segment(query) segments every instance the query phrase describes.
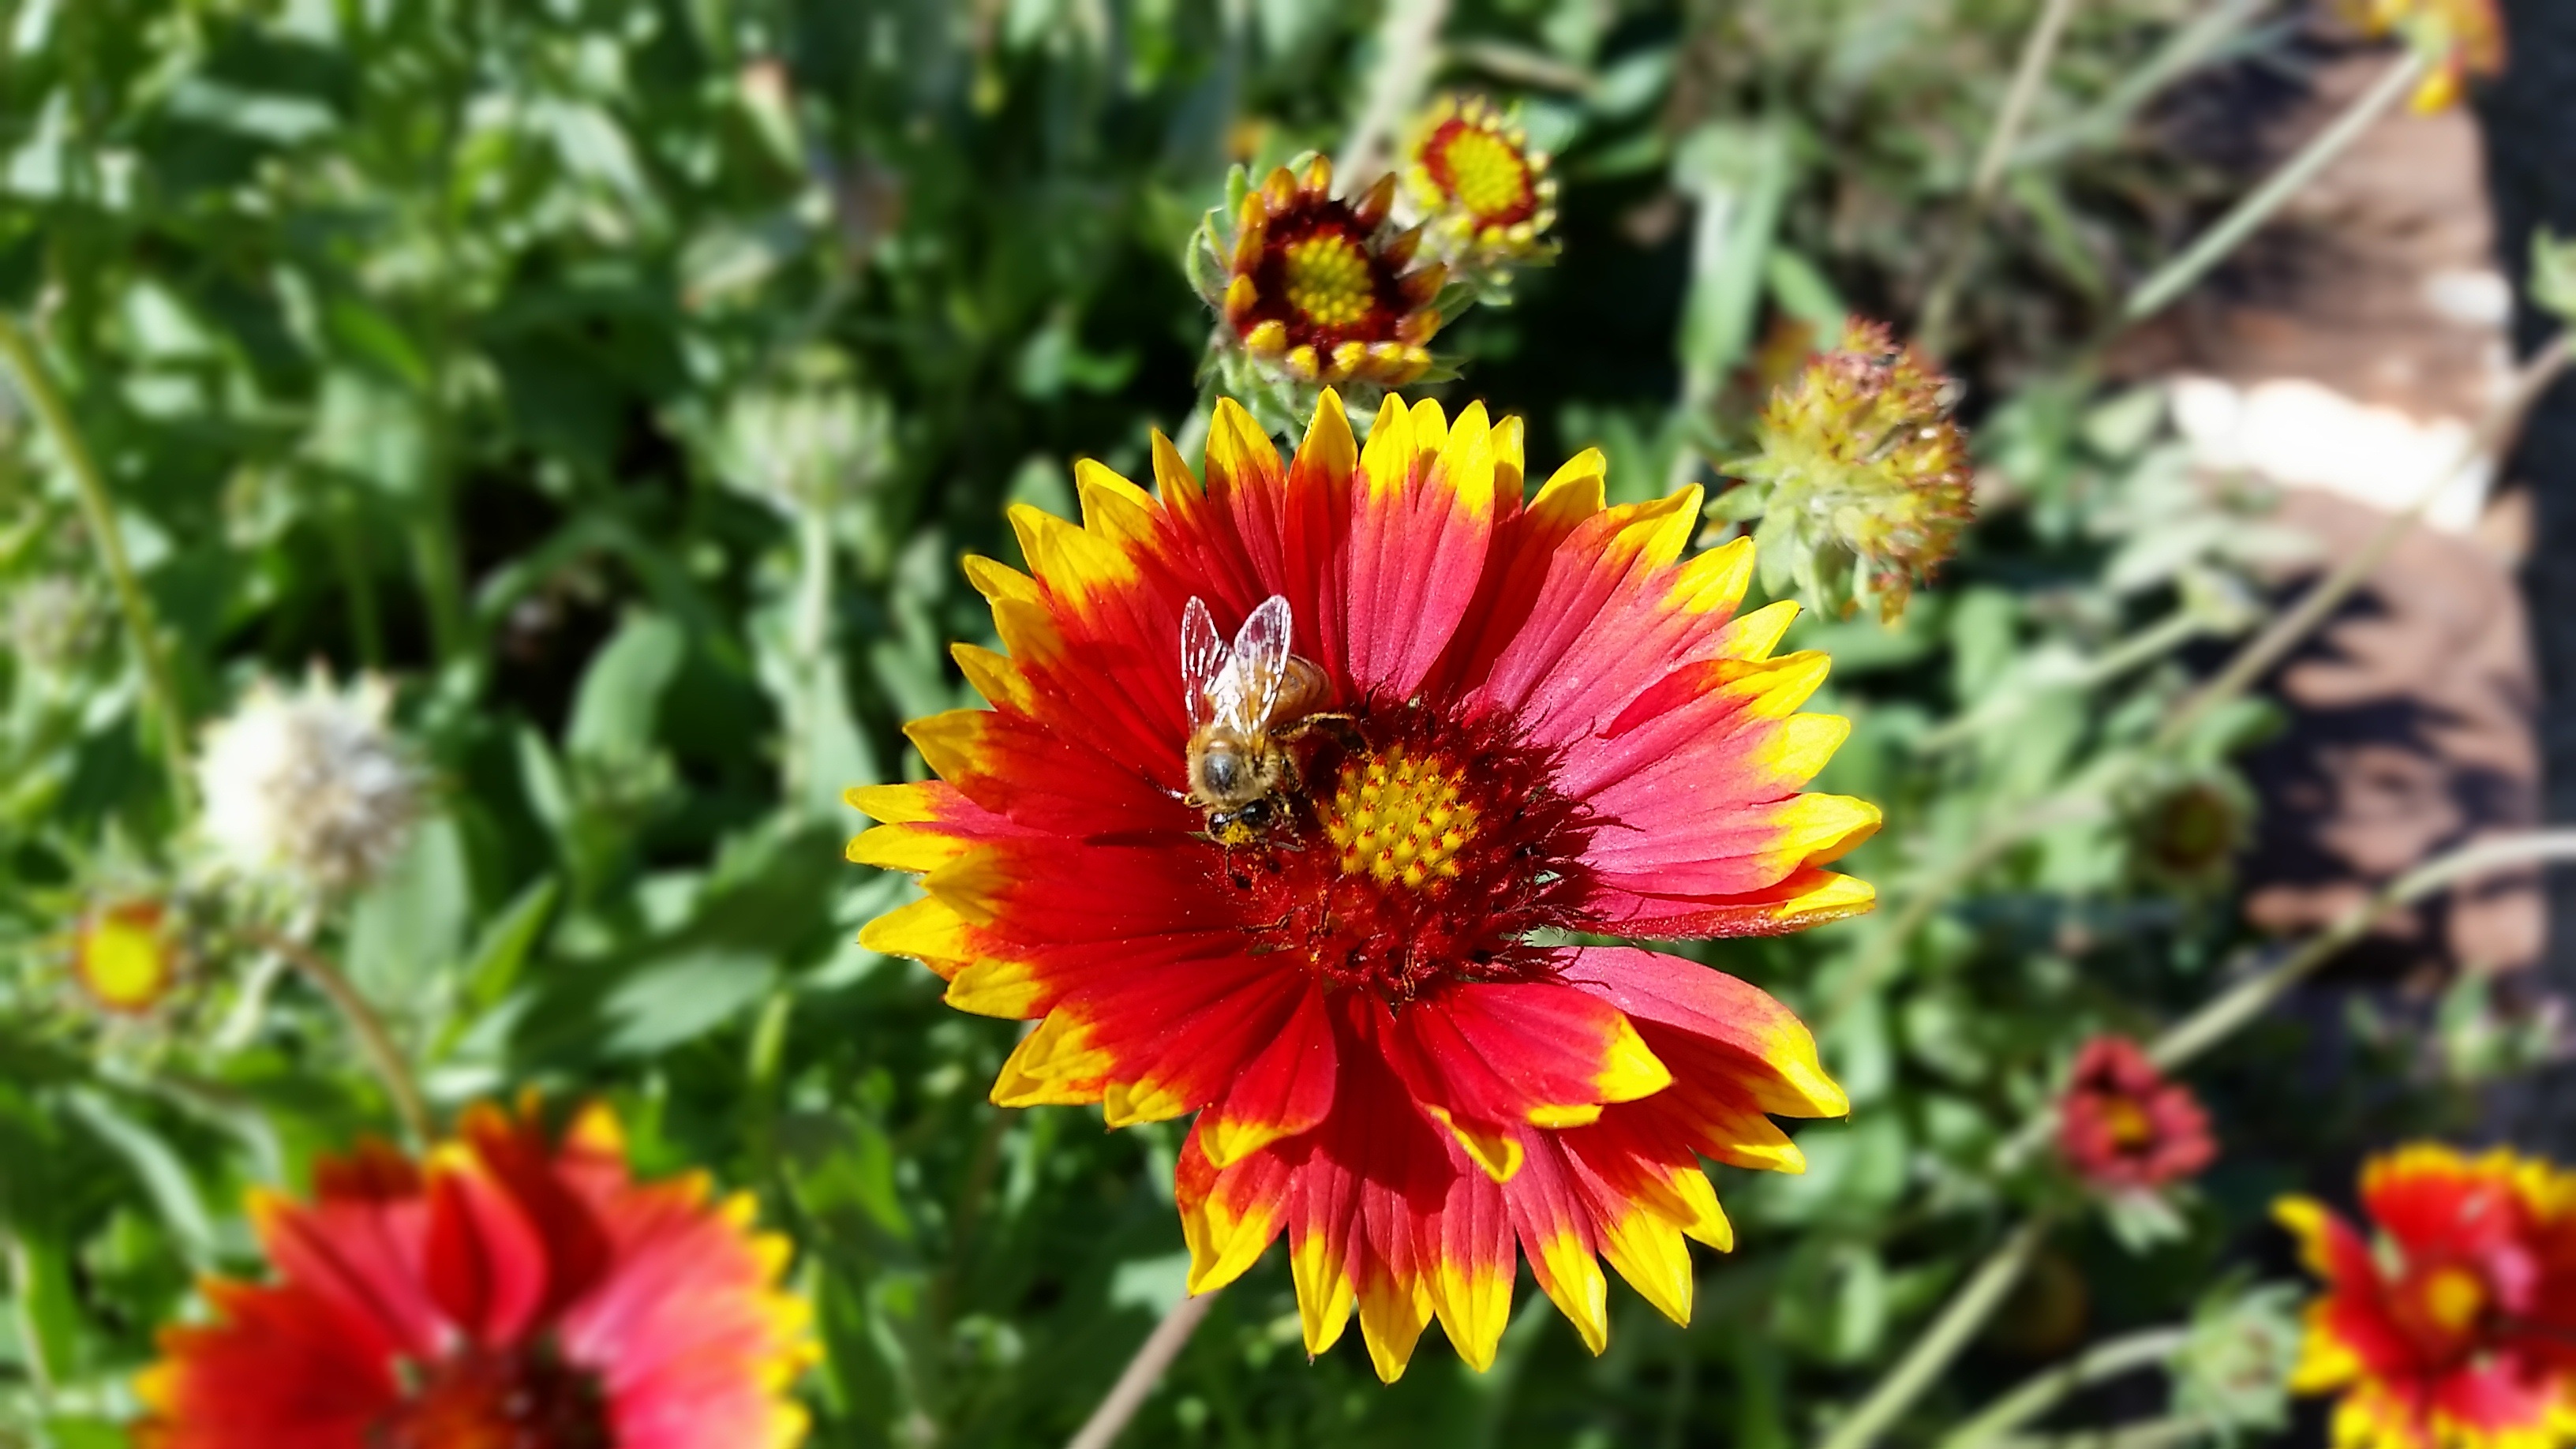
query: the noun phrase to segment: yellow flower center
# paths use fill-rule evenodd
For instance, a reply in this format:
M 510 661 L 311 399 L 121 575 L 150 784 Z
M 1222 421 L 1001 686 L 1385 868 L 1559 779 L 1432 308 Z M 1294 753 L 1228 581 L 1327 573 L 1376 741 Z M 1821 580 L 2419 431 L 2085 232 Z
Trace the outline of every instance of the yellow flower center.
M 1344 766 L 1333 798 L 1318 813 L 1329 839 L 1340 849 L 1340 869 L 1347 875 L 1366 875 L 1387 886 L 1396 883 L 1420 890 L 1459 875 L 1457 854 L 1478 830 L 1478 807 L 1461 799 L 1466 774 L 1441 756 L 1414 756 L 1399 746 Z
M 1454 132 L 1442 150 L 1452 194 L 1457 202 L 1480 220 L 1510 216 L 1523 210 L 1528 196 L 1529 170 L 1520 153 L 1502 138 L 1484 129 L 1464 128 Z
M 98 1003 L 115 1010 L 138 1011 L 152 1006 L 166 987 L 170 976 L 169 948 L 161 928 L 160 911 L 150 908 L 120 908 L 104 913 L 84 930 L 78 948 L 78 975 Z
M 2446 1333 L 2463 1335 L 2471 1328 L 2486 1306 L 2485 1287 L 2473 1273 L 2459 1267 L 2446 1267 L 2427 1277 L 2420 1290 L 2422 1306 L 2427 1318 Z
M 2112 1097 L 2102 1105 L 2102 1116 L 2115 1144 L 2124 1149 L 2134 1149 L 2148 1145 L 2155 1136 L 2153 1124 L 2142 1108 L 2132 1099 L 2125 1097 Z
M 1330 328 L 1355 326 L 1367 316 L 1374 299 L 1367 256 L 1355 240 L 1332 230 L 1297 239 L 1285 248 L 1285 291 L 1290 305 L 1312 325 Z

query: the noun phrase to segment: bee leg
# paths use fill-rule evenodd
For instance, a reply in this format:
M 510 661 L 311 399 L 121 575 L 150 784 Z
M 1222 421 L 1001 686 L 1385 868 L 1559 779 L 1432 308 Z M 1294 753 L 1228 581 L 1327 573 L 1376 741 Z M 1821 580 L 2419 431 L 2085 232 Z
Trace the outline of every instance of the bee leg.
M 1338 712 L 1328 712 L 1301 717 L 1276 737 L 1284 741 L 1292 741 L 1318 729 L 1330 734 L 1347 748 L 1365 750 L 1369 743 L 1355 715 Z

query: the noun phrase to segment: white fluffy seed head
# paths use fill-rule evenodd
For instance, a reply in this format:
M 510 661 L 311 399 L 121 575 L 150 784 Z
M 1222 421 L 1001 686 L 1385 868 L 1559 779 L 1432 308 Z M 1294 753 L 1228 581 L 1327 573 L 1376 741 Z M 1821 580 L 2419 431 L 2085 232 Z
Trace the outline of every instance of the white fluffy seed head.
M 264 678 L 255 683 L 234 712 L 207 728 L 198 767 L 205 834 L 232 871 L 328 894 L 352 890 L 372 880 L 402 848 L 419 808 L 422 780 L 418 770 L 387 723 L 392 692 L 383 680 L 367 675 L 341 691 L 317 665 L 300 690 L 291 692 Z

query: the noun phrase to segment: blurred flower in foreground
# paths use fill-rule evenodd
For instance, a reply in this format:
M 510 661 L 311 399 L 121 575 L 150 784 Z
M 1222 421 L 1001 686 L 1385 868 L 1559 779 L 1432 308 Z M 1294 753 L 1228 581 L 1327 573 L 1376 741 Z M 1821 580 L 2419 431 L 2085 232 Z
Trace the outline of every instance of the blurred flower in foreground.
M 1868 909 L 1870 887 L 1820 868 L 1874 831 L 1879 811 L 1855 799 L 1799 792 L 1848 733 L 1844 719 L 1795 713 L 1827 672 L 1819 653 L 1771 656 L 1794 605 L 1737 614 L 1754 555 L 1746 540 L 1686 559 L 1699 492 L 1605 508 L 1602 454 L 1587 449 L 1524 504 L 1520 421 L 1386 399 L 1363 451 L 1329 390 L 1290 462 L 1233 400 L 1216 406 L 1202 483 L 1158 433 L 1155 496 L 1092 462 L 1079 465 L 1080 527 L 1024 506 L 1010 515 L 1035 577 L 969 558 L 1009 654 L 960 645 L 957 660 L 993 707 L 918 719 L 907 731 L 939 779 L 854 790 L 851 803 L 883 823 L 851 842 L 853 860 L 922 874 L 926 897 L 872 921 L 861 941 L 932 966 L 956 1008 L 1041 1022 L 1004 1065 L 991 1096 L 1003 1105 L 1101 1102 L 1111 1127 L 1197 1114 L 1176 1173 L 1194 1293 L 1230 1283 L 1285 1229 L 1309 1353 L 1336 1342 L 1354 1306 L 1378 1373 L 1394 1380 L 1432 1316 L 1471 1364 L 1489 1364 L 1508 1316 L 1518 1253 L 1596 1352 L 1609 1325 L 1597 1252 L 1667 1316 L 1686 1320 L 1694 1283 L 1685 1236 L 1725 1249 L 1733 1239 L 1699 1159 L 1796 1172 L 1804 1159 L 1765 1114 L 1838 1117 L 1848 1110 L 1802 1023 L 1759 989 L 1689 961 L 1630 947 L 1558 945 L 1567 931 L 1676 939 L 1780 933 Z
M 2413 108 L 2428 113 L 2448 108 L 2462 97 L 2468 77 L 2490 77 L 2502 71 L 2506 58 L 2504 25 L 2493 0 L 2345 0 L 2345 9 L 2367 36 L 2396 35 L 2425 59 L 2430 69 L 2412 97 Z
M 1874 599 L 1883 619 L 1901 615 L 1912 589 L 1950 555 L 1974 507 L 1964 435 L 1950 419 L 1951 383 L 1912 348 L 1898 348 L 1882 323 L 1854 322 L 1834 350 L 1816 356 L 1793 382 L 1778 390 L 1755 422 L 1761 452 L 1724 466 L 1743 483 L 1717 498 L 1711 515 L 1736 522 L 1760 517 L 1754 536 L 1762 549 L 1765 586 L 1779 592 L 1793 582 L 1822 606 L 1845 615 Z
M 1315 155 L 1297 171 L 1277 167 L 1259 188 L 1248 188 L 1239 168 L 1229 189 L 1229 206 L 1212 211 L 1193 246 L 1192 273 L 1242 355 L 1267 373 L 1298 384 L 1360 382 L 1389 388 L 1422 379 L 1433 367 L 1427 345 L 1443 320 L 1434 304 L 1449 274 L 1443 263 L 1417 257 L 1419 230 L 1398 231 L 1390 218 L 1395 182 L 1389 174 L 1355 200 L 1332 197 L 1332 163 Z M 1218 225 L 1230 214 L 1232 234 L 1220 237 Z
M 128 1015 L 146 1014 L 163 1001 L 179 976 L 180 954 L 163 903 L 150 900 L 130 900 L 107 905 L 89 913 L 79 924 L 73 943 L 73 976 L 87 997 L 100 1008 Z
M 422 783 L 419 773 L 388 724 L 391 690 L 381 678 L 363 677 L 344 692 L 317 665 L 300 691 L 291 693 L 264 678 L 255 683 L 235 711 L 207 729 L 198 766 L 205 830 L 232 868 L 254 878 L 281 878 L 309 890 L 335 892 L 361 886 L 381 871 L 402 848 L 418 810 Z
M 1480 96 L 1441 96 L 1416 120 L 1406 150 L 1408 199 L 1422 217 L 1432 251 L 1453 266 L 1480 277 L 1499 278 L 1503 266 L 1547 259 L 1554 247 L 1543 238 L 1555 219 L 1556 182 L 1547 173 L 1550 158 L 1530 147 L 1527 136 L 1514 119 Z
M 2300 1238 L 2303 1261 L 2326 1282 L 2323 1294 L 2309 1307 L 2292 1389 L 2304 1393 L 2340 1393 L 2332 1435 L 2343 1449 L 2548 1449 L 2576 1442 L 2576 1176 L 2501 1148 L 2472 1159 L 2439 1144 L 2417 1144 L 2370 1161 L 2361 1175 L 2361 1202 L 2380 1233 L 2368 1242 L 2342 1218 L 2311 1198 L 2284 1198 L 2275 1217 Z
M 2216 1155 L 2206 1113 L 2188 1088 L 2165 1077 L 2132 1039 L 2097 1035 L 2079 1050 L 2060 1109 L 2059 1149 L 2071 1170 L 2089 1187 L 2113 1193 L 2154 1189 L 2201 1173 Z
M 150 1414 L 135 1430 L 141 1449 L 783 1449 L 804 1437 L 805 1413 L 782 1393 L 812 1357 L 805 1304 L 775 1286 L 789 1250 L 781 1238 L 753 1233 L 748 1195 L 710 1204 L 704 1175 L 642 1185 L 628 1178 L 618 1123 L 603 1107 L 584 1110 L 558 1139 L 540 1123 L 532 1100 L 515 1115 L 485 1105 L 467 1111 L 459 1134 L 418 1164 L 380 1143 L 317 1165 L 313 1204 L 255 1195 L 252 1215 L 279 1280 L 262 1286 L 218 1279 L 204 1285 L 216 1320 L 163 1330 L 163 1359 L 137 1382 Z

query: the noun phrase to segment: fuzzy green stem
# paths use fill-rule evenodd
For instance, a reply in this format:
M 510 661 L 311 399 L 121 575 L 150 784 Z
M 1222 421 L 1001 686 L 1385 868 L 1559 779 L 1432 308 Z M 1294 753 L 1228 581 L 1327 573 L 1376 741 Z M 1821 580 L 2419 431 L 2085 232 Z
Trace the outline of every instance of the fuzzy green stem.
M 44 427 L 65 470 L 73 480 L 85 523 L 103 570 L 108 575 L 130 643 L 137 655 L 146 694 L 154 714 L 173 798 L 184 814 L 190 791 L 187 725 L 153 609 L 133 570 L 124 547 L 108 485 L 31 338 L 15 317 L 0 313 L 0 356 L 5 358 L 27 403 Z
M 2314 936 L 2278 964 L 2217 997 L 2160 1036 L 2148 1052 L 2161 1068 L 2176 1070 L 2259 1015 L 2287 989 L 2396 912 L 2463 881 L 2513 866 L 2576 860 L 2576 830 L 2538 832 L 2466 845 L 2415 868 Z
M 2463 881 L 2508 868 L 2554 862 L 2576 862 L 2576 830 L 2537 832 L 2468 844 L 2416 867 L 2349 911 L 2276 962 L 2208 1000 L 2198 1010 L 2160 1035 L 2147 1049 L 2149 1058 L 2166 1071 L 2176 1071 L 2261 1015 L 2287 991 L 2396 912 Z M 2009 1172 L 2039 1148 L 2056 1129 L 2058 1118 L 2054 1103 L 2036 1113 L 1998 1149 L 1993 1165 L 1996 1172 Z
M 2139 1331 L 2104 1343 L 2035 1375 L 2001 1397 L 1939 1441 L 1935 1449 L 1979 1449 L 2046 1412 L 2077 1389 L 2145 1366 L 2165 1362 L 2189 1340 L 2189 1328 L 2177 1326 Z
M 5 1238 L 13 1286 L 14 1327 L 18 1338 L 21 1362 L 29 1380 L 32 1396 L 40 1408 L 49 1404 L 55 1390 L 56 1376 L 48 1357 L 48 1347 L 37 1317 L 36 1297 L 38 1292 L 36 1264 L 22 1237 L 12 1233 Z
M 1945 265 L 1928 292 L 1917 331 L 1919 344 L 1934 357 L 1944 356 L 1959 289 L 1963 285 L 1976 238 L 2011 159 L 2014 147 L 2075 8 L 2075 0 L 2044 0 L 2043 8 L 2025 40 L 2016 68 L 1973 173 L 1966 210 Z
M 1896 966 L 1907 943 L 1956 892 L 2030 836 L 2056 825 L 2070 823 L 2092 813 L 2108 788 L 2096 785 L 2081 785 L 2035 804 L 1990 826 L 1956 854 L 1929 880 L 1908 895 L 1904 904 L 1868 942 L 1816 1017 L 1815 1034 L 1827 1036 Z
M 2223 0 L 2195 20 L 2171 33 L 2161 47 L 2090 109 L 2062 127 L 2032 136 L 2016 148 L 2010 160 L 2013 168 L 2047 163 L 2081 149 L 2115 140 L 2133 117 L 2145 104 L 2236 36 L 2269 4 L 2269 0 Z
M 1923 735 L 1914 748 L 1926 755 L 1948 749 L 1987 729 L 2008 721 L 2030 705 L 2042 686 L 2081 691 L 2097 687 L 2167 655 L 2205 634 L 2225 628 L 2204 610 L 2185 607 L 2117 642 L 2058 678 L 2038 681 L 2036 687 L 1996 697 Z
M 1926 1391 L 1998 1309 L 2029 1266 L 2051 1226 L 2046 1213 L 2038 1213 L 2025 1220 L 1971 1275 L 1907 1353 L 1821 1442 L 1820 1449 L 1867 1449 Z
M 1439 40 L 1452 0 L 1389 0 L 1378 31 L 1379 54 L 1363 107 L 1335 163 L 1339 187 L 1350 192 L 1371 183 L 1389 166 L 1391 136 L 1407 115 L 1419 106 L 1439 57 Z
M 2411 48 L 2394 61 L 2375 84 L 2323 131 L 2179 255 L 2134 289 L 2120 316 L 2123 324 L 2134 324 L 2155 315 L 2187 292 L 2365 133 L 2367 129 L 2403 99 L 2424 73 L 2425 59 Z
M 250 943 L 276 954 L 302 973 L 330 1000 L 348 1026 L 386 1091 L 404 1128 L 417 1144 L 425 1147 L 432 1141 L 432 1120 L 410 1070 L 380 1015 L 339 969 L 312 947 L 281 932 L 255 928 L 244 935 Z
M 2004 1441 L 2000 1449 L 2175 1449 L 2212 1435 L 2215 1429 L 2207 1419 L 2196 1415 L 2176 1415 L 2099 1429 L 2078 1431 L 2056 1436 L 2027 1436 Z
M 1167 1313 L 1136 1352 L 1106 1396 L 1068 1444 L 1068 1449 L 1109 1449 L 1136 1414 L 1212 1307 L 1217 1295 L 1215 1291 L 1182 1298 Z
M 2405 508 L 2387 518 L 2359 548 L 2348 555 L 2321 581 L 2232 658 L 2210 682 L 2176 709 L 2154 739 L 2158 748 L 2170 748 L 2185 739 L 2196 724 L 2218 706 L 2242 694 L 2312 632 L 2377 570 L 2466 466 L 2504 445 L 2530 406 L 2571 361 L 2570 337 L 2563 333 L 2544 346 L 2521 368 L 2509 389 L 2480 420 L 2455 461 L 2428 480 Z

